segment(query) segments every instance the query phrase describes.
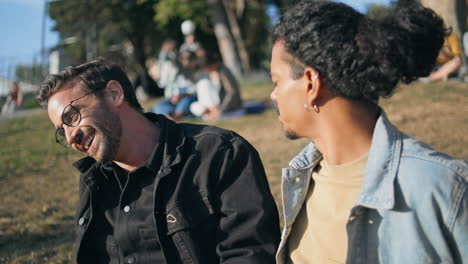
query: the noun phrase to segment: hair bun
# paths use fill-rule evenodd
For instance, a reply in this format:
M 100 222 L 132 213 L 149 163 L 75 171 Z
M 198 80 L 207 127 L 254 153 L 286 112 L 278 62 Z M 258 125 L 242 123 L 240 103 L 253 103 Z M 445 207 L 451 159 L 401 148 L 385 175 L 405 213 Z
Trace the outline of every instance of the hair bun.
M 421 4 L 413 0 L 400 0 L 396 5 L 394 10 L 391 15 L 382 20 L 382 24 L 390 38 L 390 47 L 393 51 L 390 58 L 397 67 L 401 80 L 408 83 L 420 77 L 429 75 L 435 63 L 439 51 L 443 44 L 444 38 L 446 31 L 443 20 L 431 9 L 423 7 Z

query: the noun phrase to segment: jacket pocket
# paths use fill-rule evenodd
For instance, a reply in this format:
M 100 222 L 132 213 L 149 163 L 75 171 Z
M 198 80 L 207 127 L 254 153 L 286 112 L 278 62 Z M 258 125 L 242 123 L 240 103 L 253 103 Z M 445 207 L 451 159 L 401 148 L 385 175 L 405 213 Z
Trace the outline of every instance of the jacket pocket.
M 215 231 L 217 226 L 212 205 L 211 205 L 207 196 L 202 196 L 194 197 L 192 196 L 173 204 L 173 205 L 166 213 L 167 234 L 171 239 L 177 249 L 179 257 L 182 263 L 213 263 L 206 260 L 210 260 L 216 255 L 215 250 Z
M 181 230 L 186 229 L 194 228 L 204 220 L 214 213 L 213 208 L 207 196 L 200 195 L 199 197 L 189 197 L 182 201 L 178 201 L 173 204 L 166 212 L 167 235 L 170 235 Z

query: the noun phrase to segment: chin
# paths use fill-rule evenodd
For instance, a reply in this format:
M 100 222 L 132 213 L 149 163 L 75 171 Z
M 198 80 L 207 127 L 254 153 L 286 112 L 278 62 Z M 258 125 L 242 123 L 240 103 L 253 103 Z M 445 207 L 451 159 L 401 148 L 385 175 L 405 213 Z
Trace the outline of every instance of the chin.
M 293 132 L 289 131 L 286 131 L 285 134 L 286 138 L 290 139 L 291 140 L 295 140 L 301 138 L 298 135 Z
M 301 138 L 301 137 L 297 135 L 298 134 L 286 128 L 284 124 L 280 121 L 282 123 L 285 135 L 285 137 L 291 140 L 295 140 Z
M 113 149 L 108 147 L 109 146 L 101 145 L 100 145 L 97 152 L 95 153 L 93 153 L 92 157 L 96 160 L 102 163 L 105 163 L 114 160 L 114 153 Z

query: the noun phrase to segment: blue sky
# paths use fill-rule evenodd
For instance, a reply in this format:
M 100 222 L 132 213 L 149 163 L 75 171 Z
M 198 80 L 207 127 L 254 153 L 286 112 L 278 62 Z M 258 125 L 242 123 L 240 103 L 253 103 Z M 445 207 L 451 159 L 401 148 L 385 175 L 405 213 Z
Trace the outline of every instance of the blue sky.
M 44 9 L 44 0 L 0 0 L 0 33 L 2 37 L 0 43 L 0 67 L 8 61 L 32 62 L 34 56 L 39 57 L 41 46 L 41 34 L 42 20 Z M 51 31 L 54 23 L 49 19 L 46 20 L 46 47 L 50 47 L 58 43 L 58 34 Z
M 367 10 L 368 5 L 377 4 L 389 5 L 391 1 L 392 0 L 334 0 L 335 2 L 339 2 L 344 3 L 351 6 L 360 12 L 365 13 Z
M 42 20 L 44 9 L 44 0 L 0 0 L 0 33 L 2 37 L 0 43 L 0 76 L 11 77 L 13 70 L 11 64 L 23 63 L 32 64 L 34 57 L 38 61 L 40 57 L 41 41 L 41 32 Z M 369 4 L 389 4 L 390 0 L 336 0 L 350 5 L 364 13 Z M 51 47 L 58 43 L 58 33 L 51 31 L 54 23 L 49 17 L 46 22 L 46 33 L 45 37 L 46 48 Z

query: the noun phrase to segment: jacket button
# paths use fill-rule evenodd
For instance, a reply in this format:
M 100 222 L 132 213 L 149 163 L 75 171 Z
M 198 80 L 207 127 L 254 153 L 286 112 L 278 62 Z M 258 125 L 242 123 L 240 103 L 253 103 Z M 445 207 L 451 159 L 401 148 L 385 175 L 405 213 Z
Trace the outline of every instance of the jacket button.
M 296 177 L 295 180 L 298 184 L 299 183 L 301 179 L 298 177 Z
M 81 217 L 78 222 L 78 223 L 81 227 L 85 222 L 85 218 L 83 217 Z
M 131 256 L 127 259 L 127 263 L 132 264 L 136 262 L 136 261 L 135 257 Z
M 126 205 L 123 209 L 123 211 L 126 213 L 130 212 L 131 208 L 131 207 L 127 205 L 127 207 Z

